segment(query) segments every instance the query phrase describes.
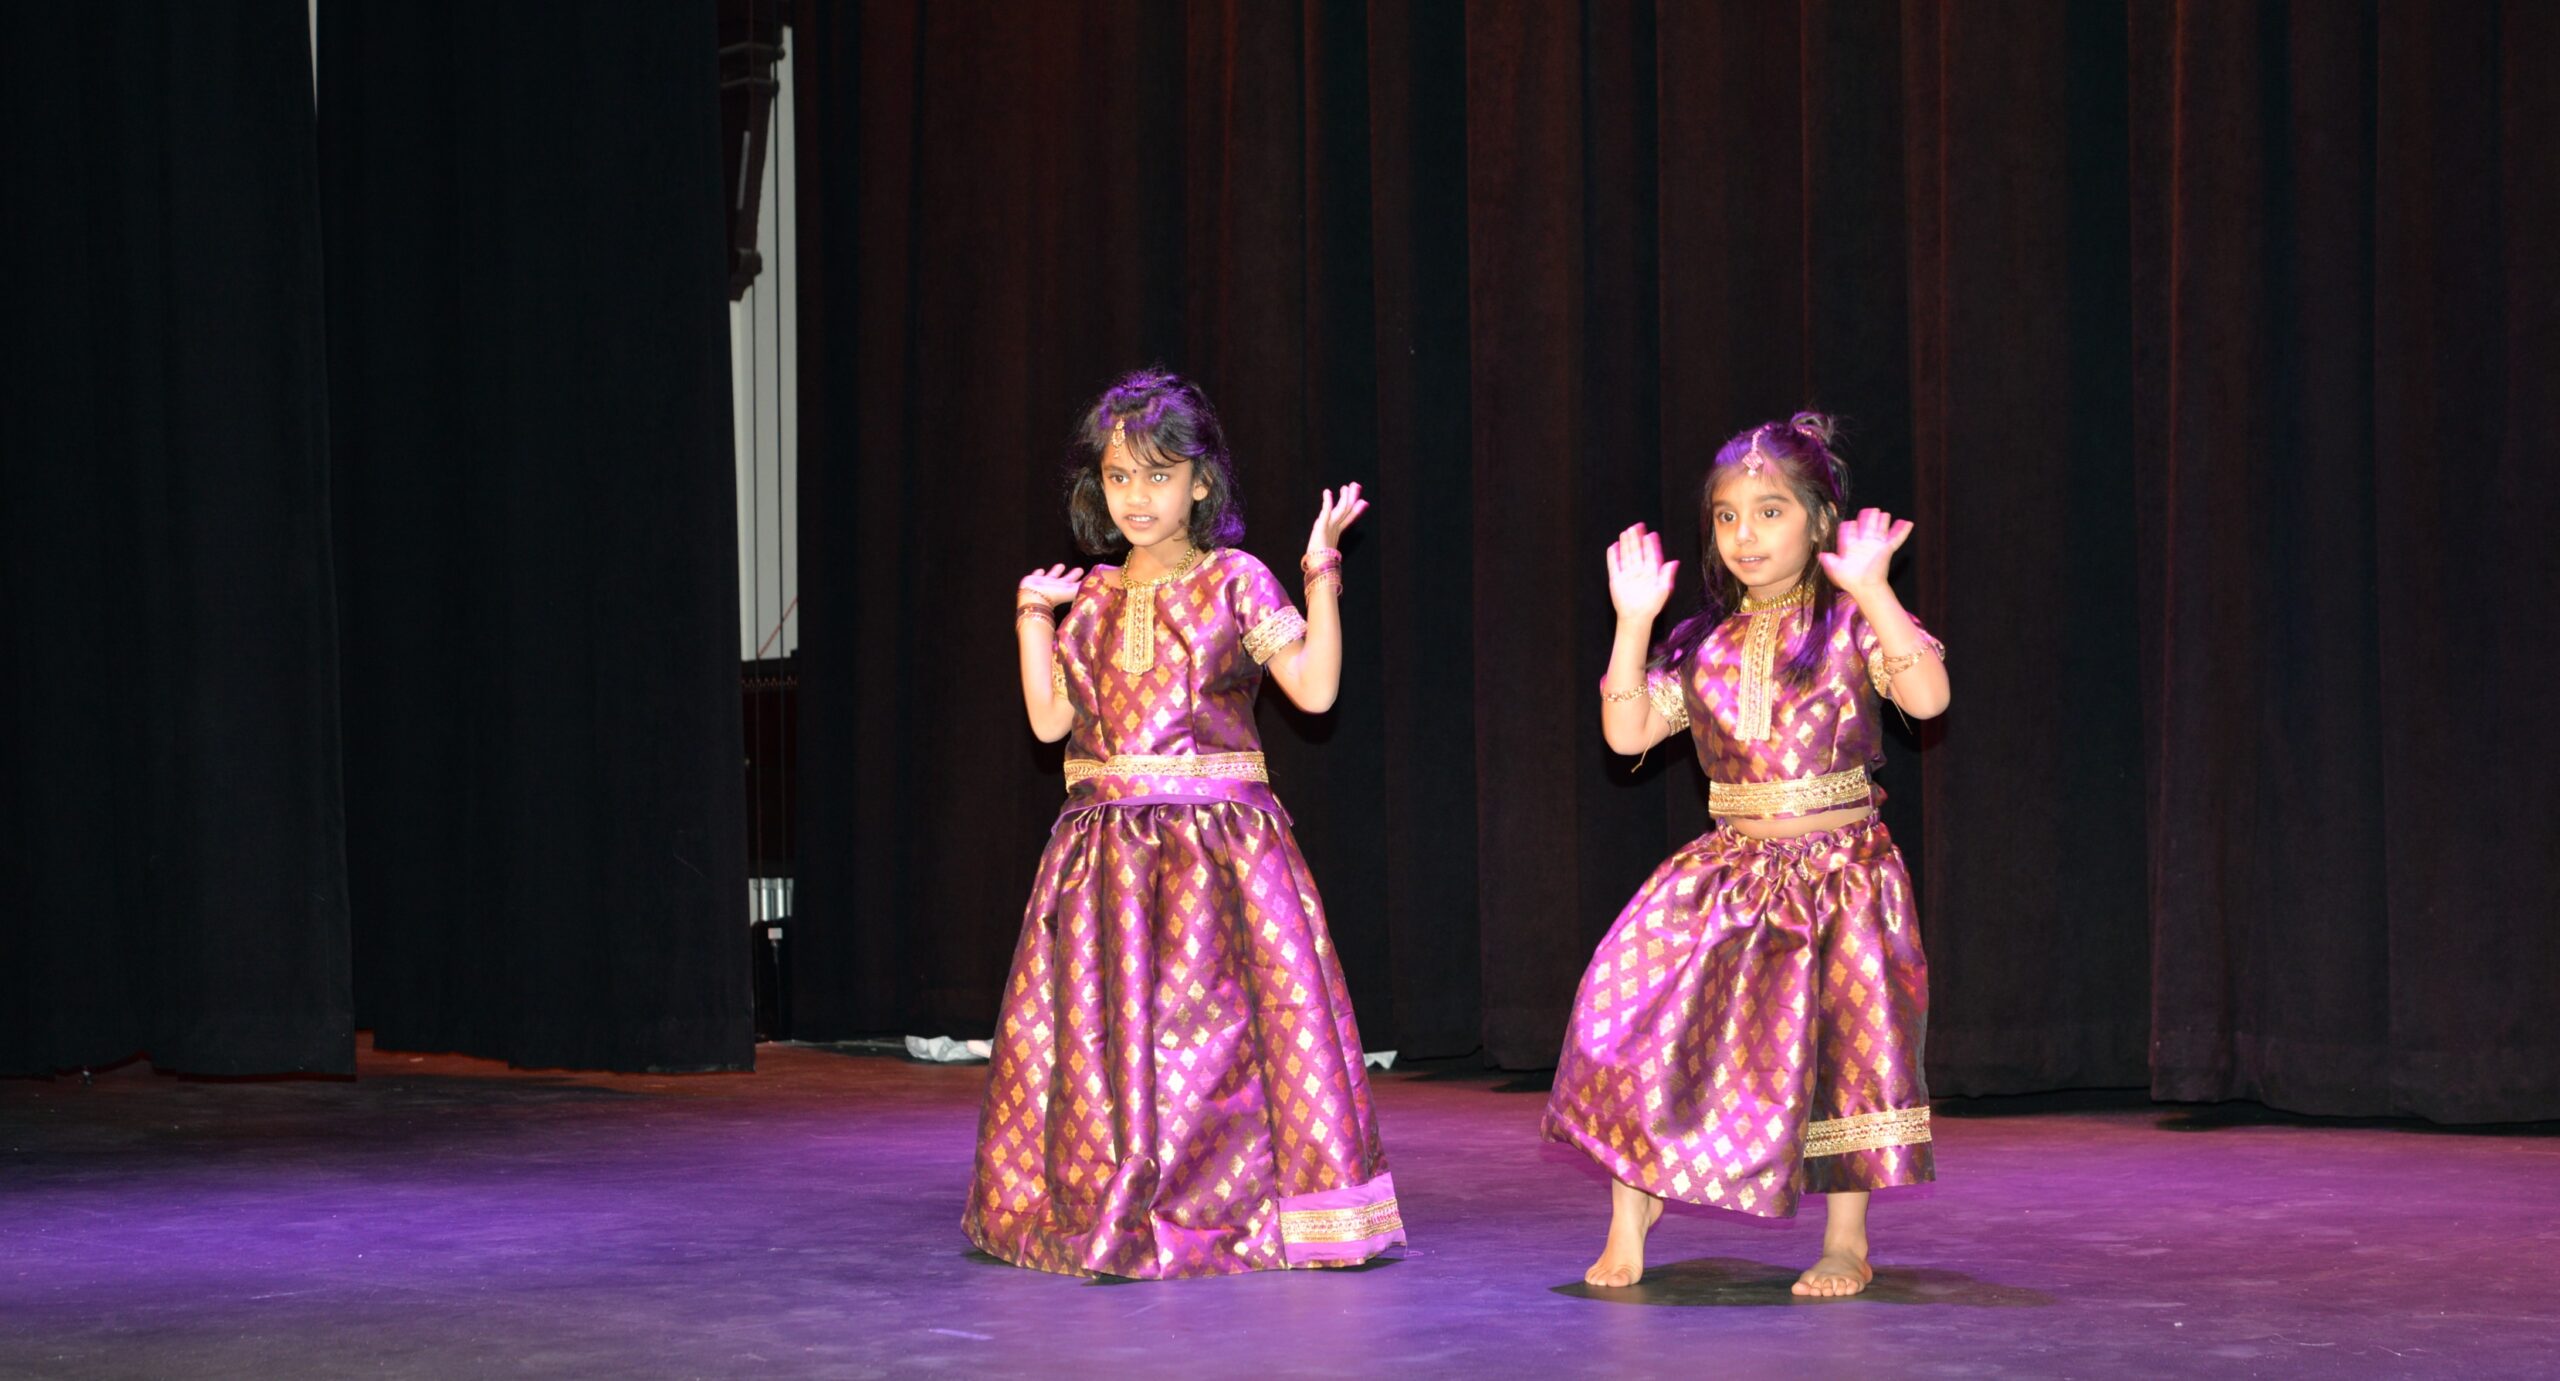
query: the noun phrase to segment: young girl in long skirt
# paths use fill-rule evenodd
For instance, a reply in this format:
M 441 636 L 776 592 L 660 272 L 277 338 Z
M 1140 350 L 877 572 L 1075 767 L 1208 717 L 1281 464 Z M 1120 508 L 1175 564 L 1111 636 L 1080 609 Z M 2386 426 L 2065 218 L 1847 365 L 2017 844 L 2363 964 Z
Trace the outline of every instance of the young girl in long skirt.
M 1579 1146 L 1613 1175 L 1611 1229 L 1587 1282 L 1621 1288 L 1642 1279 L 1646 1238 L 1667 1197 L 1764 1216 L 1791 1216 L 1803 1191 L 1829 1196 L 1822 1255 L 1792 1286 L 1797 1295 L 1849 1296 L 1869 1284 L 1868 1191 L 1933 1179 L 1928 1100 L 1921 1065 L 1928 985 L 1910 883 L 1899 852 L 1875 813 L 1870 771 L 1881 764 L 1880 697 L 1917 719 L 1942 713 L 1950 695 L 1941 646 L 1901 607 L 1886 577 L 1912 525 L 1873 509 L 1845 518 L 1848 483 L 1828 419 L 1810 412 L 1737 435 L 1720 450 L 1705 482 L 1700 519 L 1707 566 L 1703 607 L 1654 648 L 1649 645 L 1677 569 L 1640 523 L 1606 553 L 1618 634 L 1601 690 L 1604 738 L 1615 751 L 1631 755 L 1686 730 L 1708 775 L 1715 828 L 1666 859 L 1620 914 L 1583 978 L 1544 1121 L 1546 1135 Z
M 1044 742 L 1067 738 L 1067 798 L 1041 861 L 1002 1006 L 963 1230 L 980 1249 L 1015 1264 L 1064 1273 L 1156 1278 L 1359 1263 L 1405 1240 L 1372 1108 L 1353 1011 L 1313 880 L 1267 778 L 1253 704 L 1266 675 L 1300 708 L 1321 713 L 1336 699 L 1342 656 L 1339 538 L 1367 507 L 1357 484 L 1326 492 L 1307 544 L 1303 616 L 1268 568 L 1235 546 L 1243 528 L 1234 471 L 1217 418 L 1197 386 L 1166 372 L 1124 377 L 1087 412 L 1069 492 L 1070 521 L 1088 553 L 1125 554 L 1118 568 L 1035 570 L 1020 582 L 1016 611 L 1024 701 L 1032 731 Z

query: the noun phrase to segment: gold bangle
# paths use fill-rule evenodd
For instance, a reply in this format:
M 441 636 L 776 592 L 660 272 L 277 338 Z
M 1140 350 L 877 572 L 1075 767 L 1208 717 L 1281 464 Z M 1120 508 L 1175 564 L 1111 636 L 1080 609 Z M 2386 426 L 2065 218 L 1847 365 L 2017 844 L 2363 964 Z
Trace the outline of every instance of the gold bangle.
M 1018 624 L 1030 618 L 1036 617 L 1054 625 L 1056 621 L 1055 612 L 1046 604 L 1018 604 L 1016 617 Z
M 1337 598 L 1341 596 L 1344 588 L 1341 573 L 1343 561 L 1341 552 L 1333 547 L 1304 554 L 1301 559 L 1301 568 L 1304 575 L 1304 588 L 1311 594 L 1319 580 L 1323 581 L 1331 594 Z
M 1644 697 L 1648 692 L 1648 687 L 1641 683 L 1634 689 L 1622 692 L 1614 692 L 1609 690 L 1604 676 L 1599 687 L 1599 692 L 1605 703 L 1625 703 Z

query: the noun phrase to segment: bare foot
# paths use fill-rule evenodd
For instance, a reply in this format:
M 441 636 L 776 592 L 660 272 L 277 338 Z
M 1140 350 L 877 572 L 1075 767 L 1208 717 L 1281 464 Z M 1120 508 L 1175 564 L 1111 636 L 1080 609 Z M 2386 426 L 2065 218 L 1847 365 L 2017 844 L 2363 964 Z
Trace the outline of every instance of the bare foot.
M 1862 1245 L 1836 1247 L 1826 1244 L 1825 1250 L 1813 1265 L 1803 1272 L 1792 1287 L 1792 1293 L 1799 1296 L 1826 1297 L 1845 1297 L 1862 1293 L 1874 1276 Z
M 1585 1275 L 1585 1283 L 1602 1288 L 1622 1288 L 1636 1285 L 1643 1277 L 1645 1238 L 1663 1211 L 1662 1199 L 1620 1182 L 1612 1182 L 1612 1222 L 1602 1254 Z

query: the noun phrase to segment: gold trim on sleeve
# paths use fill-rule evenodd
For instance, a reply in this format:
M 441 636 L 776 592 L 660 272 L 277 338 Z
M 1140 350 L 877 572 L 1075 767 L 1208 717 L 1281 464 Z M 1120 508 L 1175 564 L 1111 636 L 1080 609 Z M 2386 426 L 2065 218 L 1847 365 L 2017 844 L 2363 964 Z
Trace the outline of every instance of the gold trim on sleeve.
M 1243 637 L 1243 647 L 1257 664 L 1267 664 L 1273 656 L 1306 636 L 1307 626 L 1303 616 L 1293 607 L 1284 606 L 1268 615 Z
M 1050 681 L 1053 697 L 1063 698 L 1069 695 L 1066 667 L 1063 659 L 1053 647 L 1053 655 L 1051 661 L 1051 676 Z
M 1647 674 L 1645 690 L 1655 710 L 1669 727 L 1676 731 L 1690 728 L 1690 720 L 1683 691 L 1681 675 L 1667 669 L 1658 669 Z
M 1811 1121 L 1802 1157 L 1809 1159 L 1855 1152 L 1929 1143 L 1932 1139 L 1930 1108 L 1923 1106 L 1855 1115 L 1845 1118 Z
M 1761 818 L 1808 813 L 1866 804 L 1872 799 L 1865 767 L 1860 766 L 1814 777 L 1750 783 L 1710 782 L 1710 813 L 1716 817 Z
M 1363 1242 L 1403 1228 L 1397 1200 L 1391 1197 L 1351 1208 L 1314 1210 L 1282 1210 L 1279 1225 L 1283 1241 L 1290 1244 L 1335 1244 Z
M 1170 777 L 1269 782 L 1264 755 L 1258 751 L 1209 754 L 1176 754 L 1162 755 L 1116 754 L 1106 760 L 1068 758 L 1064 765 L 1066 782 L 1069 788 L 1097 777 Z

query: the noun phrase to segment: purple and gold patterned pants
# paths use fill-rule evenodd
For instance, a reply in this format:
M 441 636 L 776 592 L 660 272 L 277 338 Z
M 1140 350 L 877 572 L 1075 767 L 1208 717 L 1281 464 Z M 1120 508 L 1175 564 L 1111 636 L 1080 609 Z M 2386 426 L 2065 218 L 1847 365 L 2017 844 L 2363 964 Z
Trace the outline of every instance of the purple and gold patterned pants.
M 1923 1053 L 1927 999 L 1926 968 L 1907 871 L 1882 821 L 1872 818 L 1835 830 L 1784 840 L 1757 840 L 1719 827 L 1664 861 L 1621 913 L 1584 975 L 1543 1122 L 1546 1136 L 1579 1146 L 1619 1180 L 1658 1195 L 1770 1217 L 1791 1216 L 1802 1193 L 1867 1190 L 1934 1179 Z

